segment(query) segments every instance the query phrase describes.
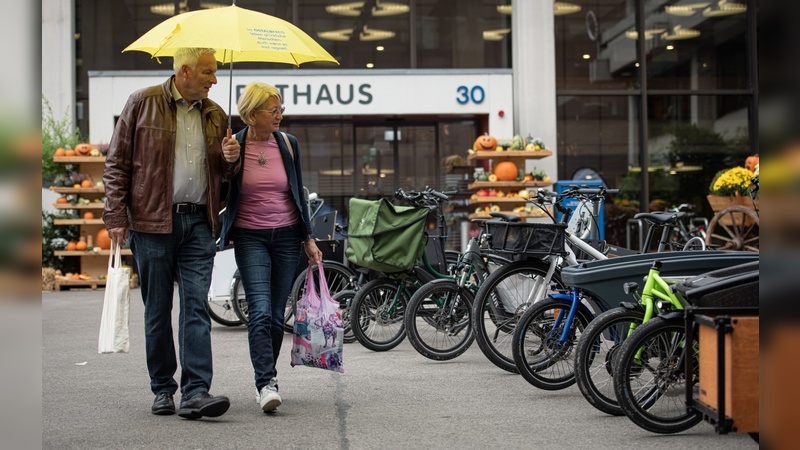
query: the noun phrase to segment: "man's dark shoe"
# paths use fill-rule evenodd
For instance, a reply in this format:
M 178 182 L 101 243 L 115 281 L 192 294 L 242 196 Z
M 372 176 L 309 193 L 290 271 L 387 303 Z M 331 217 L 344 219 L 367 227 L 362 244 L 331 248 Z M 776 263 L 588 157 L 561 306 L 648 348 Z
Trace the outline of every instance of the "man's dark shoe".
M 173 395 L 166 393 L 158 393 L 153 403 L 151 410 L 153 414 L 158 415 L 170 415 L 175 414 L 175 404 L 173 399 Z
M 178 416 L 188 419 L 197 419 L 201 417 L 217 417 L 222 415 L 229 409 L 230 403 L 228 398 L 224 396 L 213 396 L 206 392 L 201 392 L 185 400 L 182 400 L 178 412 Z

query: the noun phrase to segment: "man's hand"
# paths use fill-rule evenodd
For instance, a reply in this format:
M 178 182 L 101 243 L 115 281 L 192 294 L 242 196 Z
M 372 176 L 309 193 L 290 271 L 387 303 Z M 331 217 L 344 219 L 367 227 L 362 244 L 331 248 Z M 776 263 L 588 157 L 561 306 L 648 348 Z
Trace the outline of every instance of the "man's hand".
M 230 163 L 236 162 L 240 156 L 240 147 L 239 143 L 235 138 L 231 137 L 231 131 L 229 128 L 227 135 L 222 141 L 222 147 L 223 155 L 226 161 Z
M 117 244 L 121 246 L 127 242 L 128 238 L 128 227 L 118 227 L 107 229 L 108 235 L 111 240 L 112 240 L 112 244 Z

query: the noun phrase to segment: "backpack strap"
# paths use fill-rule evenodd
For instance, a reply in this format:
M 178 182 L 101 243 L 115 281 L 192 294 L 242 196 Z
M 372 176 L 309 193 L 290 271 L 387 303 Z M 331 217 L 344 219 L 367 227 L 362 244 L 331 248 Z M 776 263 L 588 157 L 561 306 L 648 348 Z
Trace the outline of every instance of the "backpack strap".
M 282 136 L 284 140 L 292 158 L 294 161 L 294 150 L 290 142 L 286 133 L 281 131 L 280 133 Z

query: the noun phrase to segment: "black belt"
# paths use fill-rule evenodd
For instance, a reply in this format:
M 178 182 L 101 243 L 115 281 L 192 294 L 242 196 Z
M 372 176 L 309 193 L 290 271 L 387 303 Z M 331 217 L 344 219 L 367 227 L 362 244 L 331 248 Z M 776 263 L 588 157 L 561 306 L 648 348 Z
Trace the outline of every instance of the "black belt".
M 177 203 L 173 205 L 173 212 L 180 214 L 193 213 L 199 211 L 206 211 L 206 205 L 191 203 Z

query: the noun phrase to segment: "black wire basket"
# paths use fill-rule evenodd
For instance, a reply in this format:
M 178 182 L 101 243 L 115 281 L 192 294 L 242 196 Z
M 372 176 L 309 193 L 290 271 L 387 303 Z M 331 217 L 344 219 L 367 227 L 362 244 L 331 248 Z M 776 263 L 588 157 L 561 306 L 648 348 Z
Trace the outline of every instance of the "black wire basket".
M 483 223 L 485 230 L 488 235 L 487 244 L 490 250 L 495 252 L 529 256 L 567 255 L 565 244 L 567 224 L 559 223 L 552 224 L 498 221 L 489 220 Z

